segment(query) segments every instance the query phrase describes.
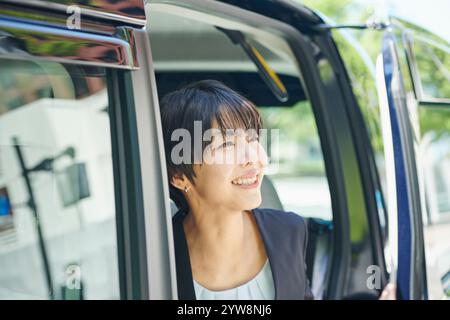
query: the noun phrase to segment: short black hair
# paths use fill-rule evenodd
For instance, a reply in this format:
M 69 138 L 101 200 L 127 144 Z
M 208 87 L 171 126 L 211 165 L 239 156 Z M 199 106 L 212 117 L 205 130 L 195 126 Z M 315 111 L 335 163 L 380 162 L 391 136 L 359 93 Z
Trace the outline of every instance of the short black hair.
M 160 103 L 162 125 L 170 194 L 171 198 L 180 209 L 187 209 L 187 203 L 181 192 L 170 184 L 170 180 L 175 176 L 184 174 L 194 186 L 195 174 L 193 170 L 194 152 L 190 155 L 190 163 L 174 164 L 171 158 L 171 151 L 178 141 L 171 141 L 173 131 L 177 129 L 187 129 L 194 138 L 194 121 L 201 121 L 202 133 L 211 128 L 215 120 L 220 131 L 225 135 L 227 129 L 241 129 L 246 130 L 253 129 L 258 133 L 262 126 L 261 116 L 255 105 L 250 101 L 221 82 L 214 80 L 201 80 L 187 85 L 164 96 Z M 208 143 L 202 142 L 202 154 Z M 191 150 L 194 150 L 193 141 Z

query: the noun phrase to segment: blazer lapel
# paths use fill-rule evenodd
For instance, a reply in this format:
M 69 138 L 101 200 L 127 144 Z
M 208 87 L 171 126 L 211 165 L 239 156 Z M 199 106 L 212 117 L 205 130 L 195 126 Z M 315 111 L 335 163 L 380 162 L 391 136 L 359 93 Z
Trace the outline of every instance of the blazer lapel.
M 275 299 L 304 299 L 305 293 L 305 280 L 301 273 L 300 265 L 304 263 L 301 254 L 302 250 L 300 241 L 297 235 L 286 223 L 280 223 L 279 216 L 280 213 L 265 212 L 264 209 L 252 209 L 267 253 L 273 277 L 275 292 Z M 173 218 L 173 230 L 175 246 L 178 295 L 179 299 L 184 300 L 196 300 L 188 248 L 183 226 L 183 221 L 185 216 L 183 212 L 179 211 Z
M 178 297 L 181 300 L 196 300 L 195 289 L 194 290 L 193 280 L 188 248 L 183 226 L 183 221 L 185 216 L 183 212 L 179 211 L 173 218 L 173 227 L 174 241 L 175 247 L 177 279 Z
M 301 262 L 300 252 L 302 252 L 298 238 L 284 223 L 277 223 L 277 217 L 270 213 L 265 213 L 263 209 L 258 208 L 253 210 L 254 215 L 265 246 L 273 276 L 276 300 L 301 299 L 305 297 L 300 293 L 305 291 L 303 278 L 300 271 L 300 267 L 295 267 L 296 265 L 300 266 Z

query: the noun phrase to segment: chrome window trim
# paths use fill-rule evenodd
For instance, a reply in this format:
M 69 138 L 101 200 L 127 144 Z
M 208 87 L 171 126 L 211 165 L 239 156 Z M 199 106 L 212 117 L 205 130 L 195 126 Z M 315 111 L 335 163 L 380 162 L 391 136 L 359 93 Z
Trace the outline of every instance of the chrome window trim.
M 81 14 L 85 16 L 102 19 L 115 21 L 138 26 L 143 27 L 146 25 L 144 5 L 144 1 L 140 0 L 137 4 L 142 13 L 141 15 L 134 14 L 129 14 L 125 15 L 109 9 L 107 7 L 100 4 L 97 7 L 89 4 L 80 4 L 81 1 L 71 1 L 73 2 L 68 4 L 56 3 L 59 1 L 57 0 L 2 0 L 3 2 L 8 3 L 41 9 L 61 11 L 62 12 L 67 13 L 67 9 L 71 6 L 79 6 Z
M 425 97 L 419 72 L 418 67 L 413 50 L 413 45 L 414 39 L 416 39 L 423 43 L 436 47 L 444 51 L 449 52 L 449 48 L 442 45 L 426 38 L 418 35 L 414 35 L 408 31 L 404 31 L 402 39 L 404 44 L 406 55 L 406 59 L 409 71 L 413 85 L 413 89 L 416 96 L 417 101 L 422 104 L 441 105 L 450 105 L 450 98 L 441 98 Z
M 390 275 L 392 281 L 396 281 L 398 262 L 398 227 L 397 210 L 396 169 L 394 163 L 394 149 L 393 145 L 391 123 L 387 89 L 384 77 L 384 67 L 382 54 L 380 53 L 377 58 L 376 63 L 376 83 L 378 91 L 380 104 L 381 127 L 384 144 L 384 156 L 386 165 L 387 189 L 387 193 L 389 196 L 387 197 L 388 225 L 388 231 L 389 237 L 385 249 L 385 256 L 387 265 Z
M 136 56 L 134 44 L 134 32 L 132 28 L 118 28 L 117 37 L 111 37 L 95 34 L 46 26 L 30 23 L 26 23 L 11 19 L 0 19 L 0 57 L 10 57 L 16 59 L 38 59 L 62 63 L 76 63 L 82 65 L 87 65 L 107 67 L 127 69 L 136 69 L 139 67 Z M 62 49 L 49 52 L 41 49 L 43 44 L 53 45 L 53 49 L 62 48 L 58 44 L 63 45 Z M 67 44 L 77 45 L 75 54 L 67 51 Z M 97 48 L 105 50 L 102 55 L 100 51 L 98 56 L 93 50 Z M 34 41 L 39 42 L 34 50 L 29 46 Z

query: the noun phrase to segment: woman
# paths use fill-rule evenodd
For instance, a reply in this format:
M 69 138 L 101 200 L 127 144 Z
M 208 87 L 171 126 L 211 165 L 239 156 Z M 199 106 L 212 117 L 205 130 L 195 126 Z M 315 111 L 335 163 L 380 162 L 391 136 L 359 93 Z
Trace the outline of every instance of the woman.
M 173 219 L 173 225 L 177 271 L 178 293 L 180 299 L 313 299 L 306 275 L 305 256 L 307 240 L 307 228 L 304 219 L 295 213 L 269 209 L 259 209 L 262 200 L 260 188 L 268 158 L 258 139 L 259 130 L 262 126 L 260 114 L 252 103 L 220 82 L 211 80 L 205 80 L 190 85 L 166 95 L 161 102 L 161 113 L 171 197 L 180 209 Z

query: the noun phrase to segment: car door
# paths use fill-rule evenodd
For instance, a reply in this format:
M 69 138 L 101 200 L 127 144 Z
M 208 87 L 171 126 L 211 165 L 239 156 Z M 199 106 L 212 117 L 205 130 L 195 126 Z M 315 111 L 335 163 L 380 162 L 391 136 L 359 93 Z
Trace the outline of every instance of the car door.
M 48 1 L 1 1 L 0 7 L 0 298 L 32 299 L 168 299 L 172 297 L 171 280 L 164 277 L 169 258 L 165 229 L 162 174 L 159 169 L 162 141 L 156 133 L 152 95 L 151 61 L 145 60 L 146 37 L 139 36 L 146 22 L 143 1 L 88 4 L 84 1 Z
M 159 97 L 185 83 L 207 77 L 216 77 L 250 97 L 261 106 L 268 122 L 278 126 L 274 119 L 287 113 L 286 129 L 303 126 L 291 123 L 299 116 L 310 119 L 309 124 L 313 127 L 317 124 L 317 131 L 308 132 L 309 138 L 314 137 L 316 146 L 320 140 L 319 161 L 323 154 L 323 169 L 320 178 L 324 196 L 321 203 L 328 219 L 332 221 L 332 231 L 330 245 L 331 256 L 325 265 L 329 270 L 326 281 L 326 288 L 316 297 L 327 299 L 358 298 L 361 293 L 374 298 L 386 283 L 386 273 L 383 252 L 383 240 L 379 219 L 378 190 L 374 180 L 367 134 L 357 106 L 352 96 L 351 85 L 329 32 L 315 29 L 323 21 L 308 9 L 286 2 L 261 1 L 252 3 L 245 3 L 184 0 L 180 1 L 148 1 L 147 8 L 149 23 L 149 34 Z M 286 48 L 277 44 L 286 40 L 293 54 L 289 55 L 301 70 L 301 86 L 311 103 L 305 109 L 279 108 L 277 103 L 264 101 L 272 94 L 263 86 L 255 87 L 259 77 L 254 77 L 251 82 L 232 73 L 253 70 L 245 67 L 246 56 L 237 55 L 239 64 L 227 65 L 226 55 L 240 48 L 230 47 L 230 41 L 223 36 L 212 38 L 218 31 L 214 26 L 250 33 L 251 28 L 266 30 L 271 38 L 265 34 L 259 38 L 276 39 L 269 48 L 269 52 Z M 313 211 L 317 216 L 318 208 L 307 208 L 306 197 L 299 191 L 299 181 L 307 185 L 308 179 L 293 174 L 292 165 L 289 174 L 297 184 L 288 184 L 280 177 L 274 177 L 275 189 L 279 193 L 282 206 L 290 210 Z M 368 278 L 375 270 L 379 270 L 380 287 L 368 286 Z M 290 145 L 301 146 L 296 139 L 286 137 L 284 141 L 287 151 Z M 289 90 L 293 97 L 299 97 L 298 84 Z M 288 165 L 300 162 L 293 159 Z M 203 29 L 205 36 L 198 35 Z M 291 72 L 297 68 L 288 67 Z M 216 50 L 217 54 L 208 57 Z M 310 192 L 315 190 L 308 185 Z M 325 274 L 318 268 L 319 274 Z
M 405 82 L 408 75 L 402 67 L 404 56 L 399 50 L 398 44 L 404 31 L 394 25 L 386 31 L 382 41 L 382 51 L 377 60 L 377 82 L 379 94 L 386 163 L 388 196 L 387 200 L 389 216 L 389 230 L 393 267 L 391 275 L 391 281 L 396 281 L 398 286 L 397 294 L 400 299 L 423 299 L 425 295 L 426 278 L 424 258 L 422 215 L 422 205 L 419 173 L 416 154 L 419 141 L 417 126 L 414 115 L 415 111 L 413 102 L 407 94 L 405 87 Z
M 449 221 L 450 203 L 448 166 L 449 152 L 450 87 L 450 48 L 449 43 L 427 31 L 398 19 L 398 24 L 403 25 L 402 47 L 407 65 L 406 78 L 411 82 L 406 87 L 407 96 L 411 96 L 416 112 L 412 112 L 419 139 L 418 147 L 416 151 L 418 162 L 422 208 L 422 219 L 424 239 L 426 282 L 425 295 L 430 299 L 441 299 L 449 296 L 448 278 L 450 267 L 450 226 Z

